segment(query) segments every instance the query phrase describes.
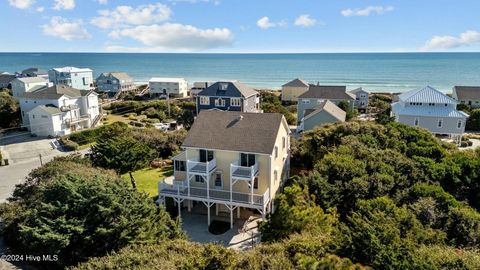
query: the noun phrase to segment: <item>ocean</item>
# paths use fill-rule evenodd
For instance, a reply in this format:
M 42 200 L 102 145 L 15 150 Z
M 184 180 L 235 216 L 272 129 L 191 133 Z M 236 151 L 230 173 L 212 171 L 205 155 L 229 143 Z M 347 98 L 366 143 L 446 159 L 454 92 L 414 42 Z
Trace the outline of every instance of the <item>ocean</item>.
M 87 67 L 93 69 L 95 77 L 103 72 L 116 71 L 126 71 L 138 82 L 146 82 L 152 77 L 184 77 L 191 83 L 197 81 L 238 80 L 253 87 L 279 89 L 281 85 L 297 77 L 304 79 L 312 83 L 318 83 L 326 85 L 346 85 L 350 89 L 361 87 L 372 92 L 400 92 L 428 85 L 432 86 L 444 92 L 450 92 L 454 85 L 480 85 L 480 53 L 335 53 L 303 54 L 144 54 L 122 53 L 0 53 L 0 71 L 15 72 L 30 67 L 37 67 L 45 69 L 64 66 Z

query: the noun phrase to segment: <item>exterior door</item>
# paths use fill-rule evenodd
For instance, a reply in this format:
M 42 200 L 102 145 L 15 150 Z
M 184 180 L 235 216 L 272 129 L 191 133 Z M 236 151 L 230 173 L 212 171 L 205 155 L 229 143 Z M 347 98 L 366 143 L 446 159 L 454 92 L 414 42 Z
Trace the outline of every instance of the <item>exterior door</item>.
M 241 166 L 246 167 L 250 167 L 254 165 L 256 161 L 255 159 L 255 155 L 253 154 L 249 154 L 241 153 L 241 157 L 240 158 L 241 162 Z
M 206 149 L 201 149 L 200 148 L 199 153 L 200 159 L 199 157 L 200 162 L 207 162 L 213 160 L 214 156 L 213 151 L 205 150 Z

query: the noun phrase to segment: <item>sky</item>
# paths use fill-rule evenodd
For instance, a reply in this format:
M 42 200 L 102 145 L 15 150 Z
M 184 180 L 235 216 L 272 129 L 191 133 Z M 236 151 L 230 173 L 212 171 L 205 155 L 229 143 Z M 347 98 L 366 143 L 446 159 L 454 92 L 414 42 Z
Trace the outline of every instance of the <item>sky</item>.
M 0 40 L 0 51 L 5 52 L 198 52 L 241 53 L 304 53 L 327 52 L 381 52 L 480 51 L 480 0 L 308 0 L 164 0 L 160 1 L 132 0 L 0 0 L 0 32 L 4 34 Z

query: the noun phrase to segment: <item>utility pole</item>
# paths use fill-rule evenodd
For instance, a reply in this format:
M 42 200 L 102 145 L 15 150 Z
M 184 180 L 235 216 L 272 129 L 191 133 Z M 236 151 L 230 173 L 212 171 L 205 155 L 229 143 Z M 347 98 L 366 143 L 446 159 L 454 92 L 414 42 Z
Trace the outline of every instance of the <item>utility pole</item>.
M 41 166 L 43 166 L 42 155 L 43 154 L 39 154 L 39 157 Z

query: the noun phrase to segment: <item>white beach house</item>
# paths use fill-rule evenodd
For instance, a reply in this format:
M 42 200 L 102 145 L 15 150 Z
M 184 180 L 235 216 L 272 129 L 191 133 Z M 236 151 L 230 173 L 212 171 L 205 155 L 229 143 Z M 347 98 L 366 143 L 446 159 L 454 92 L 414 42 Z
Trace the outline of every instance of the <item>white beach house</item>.
M 98 94 L 91 90 L 80 90 L 61 85 L 54 85 L 54 86 L 42 88 L 38 90 L 24 93 L 19 101 L 21 110 L 22 124 L 29 129 L 31 133 L 40 136 L 60 136 L 67 135 L 75 131 L 96 126 L 99 122 L 101 117 L 98 99 Z
M 457 143 L 460 142 L 461 137 L 464 133 L 466 120 L 469 116 L 465 113 L 456 109 L 458 101 L 427 85 L 426 87 L 409 91 L 398 96 L 398 101 L 392 104 L 392 116 L 399 122 L 412 126 L 422 127 L 434 134 L 448 135 L 455 139 Z
M 60 68 L 54 68 L 48 71 L 48 76 L 50 81 L 57 85 L 63 85 L 77 89 L 84 90 L 94 90 L 94 86 L 93 73 L 91 69 L 87 68 L 65 67 Z
M 156 77 L 149 80 L 149 91 L 150 95 L 155 96 L 159 96 L 180 97 L 186 97 L 188 93 L 188 82 L 183 78 L 164 78 Z

